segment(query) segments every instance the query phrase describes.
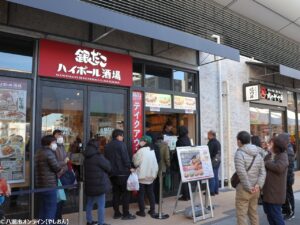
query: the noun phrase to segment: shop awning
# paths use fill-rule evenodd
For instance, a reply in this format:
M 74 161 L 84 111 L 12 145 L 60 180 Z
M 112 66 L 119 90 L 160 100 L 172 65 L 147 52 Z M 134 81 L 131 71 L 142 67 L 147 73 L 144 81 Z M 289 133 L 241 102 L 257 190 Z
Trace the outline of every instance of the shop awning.
M 123 14 L 101 7 L 78 0 L 23 0 L 8 0 L 8 1 L 19 4 L 35 8 L 70 17 L 96 24 L 131 33 L 166 42 L 180 46 L 219 56 L 236 61 L 240 60 L 239 50 L 223 45 L 214 42 L 200 37 L 165 26 Z
M 272 64 L 264 63 L 254 62 L 248 61 L 247 64 L 252 65 L 268 68 L 272 69 L 277 72 L 281 75 L 295 79 L 296 79 L 300 80 L 300 71 L 280 64 Z

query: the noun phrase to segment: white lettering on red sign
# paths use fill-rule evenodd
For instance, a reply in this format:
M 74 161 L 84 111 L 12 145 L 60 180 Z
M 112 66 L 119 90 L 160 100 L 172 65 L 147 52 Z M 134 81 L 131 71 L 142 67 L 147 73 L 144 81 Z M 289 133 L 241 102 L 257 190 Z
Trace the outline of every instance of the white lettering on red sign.
M 132 142 L 133 154 L 137 151 L 137 150 L 139 146 L 139 139 L 142 137 L 143 133 L 143 122 L 142 118 L 143 114 L 142 107 L 142 92 L 135 91 L 134 93 L 133 91 L 133 109 L 132 120 L 133 134 L 132 132 L 133 138 Z

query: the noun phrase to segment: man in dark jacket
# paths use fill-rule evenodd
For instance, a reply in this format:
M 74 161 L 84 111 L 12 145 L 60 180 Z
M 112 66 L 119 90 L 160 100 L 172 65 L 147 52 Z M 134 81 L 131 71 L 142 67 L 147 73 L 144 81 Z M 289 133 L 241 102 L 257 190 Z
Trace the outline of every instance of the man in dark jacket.
M 53 188 L 53 190 L 42 192 L 37 194 L 39 206 L 39 211 L 38 216 L 42 223 L 48 219 L 54 220 L 56 212 L 57 204 L 57 192 L 55 188 L 57 187 L 57 177 L 56 175 L 61 169 L 56 158 L 55 153 L 57 148 L 56 139 L 52 135 L 48 135 L 43 137 L 41 141 L 42 149 L 37 152 L 35 156 L 35 178 L 36 188 Z
M 127 149 L 126 144 L 123 142 L 124 138 L 124 131 L 117 129 L 115 129 L 112 134 L 112 141 L 106 145 L 104 150 L 106 158 L 110 161 L 112 168 L 111 176 L 111 180 L 113 187 L 113 202 L 114 214 L 113 218 L 117 219 L 122 217 L 123 220 L 128 220 L 137 218 L 135 216 L 129 213 L 129 209 L 130 193 L 127 189 L 127 180 L 130 174 L 131 167 L 131 163 Z M 122 198 L 123 212 L 123 216 L 119 210 L 119 205 Z
M 219 193 L 219 176 L 218 176 L 220 164 L 221 162 L 221 147 L 220 143 L 216 138 L 216 132 L 211 130 L 210 130 L 207 135 L 209 142 L 208 141 L 208 146 L 214 174 L 214 178 L 209 179 L 209 183 L 210 193 L 212 196 Z
M 100 153 L 99 148 L 99 142 L 93 139 L 89 141 L 89 142 L 84 153 L 85 158 L 84 163 L 84 171 L 85 177 L 84 181 L 85 185 L 85 192 L 87 197 L 86 206 L 86 215 L 87 225 L 98 224 L 104 225 L 105 217 L 105 193 L 109 192 L 111 188 L 110 180 L 109 179 L 108 174 L 111 170 L 111 166 L 109 161 Z M 96 203 L 98 207 L 98 222 L 94 222 L 92 218 L 92 214 L 93 206 Z
M 180 126 L 178 129 L 178 139 L 176 143 L 176 147 L 180 147 L 191 146 L 191 142 L 189 137 L 188 136 L 188 131 L 187 127 L 183 126 Z M 188 188 L 188 184 L 186 183 L 182 183 L 182 192 L 181 190 L 182 195 L 179 199 L 179 200 L 184 201 L 188 201 L 190 198 L 189 190 Z M 175 153 L 173 156 L 175 160 L 172 160 L 172 163 L 176 163 L 178 168 L 179 168 L 179 164 L 177 154 L 177 152 L 175 152 Z
M 289 164 L 288 168 L 287 179 L 286 196 L 286 200 L 282 207 L 282 213 L 285 214 L 284 219 L 287 220 L 294 218 L 295 203 L 293 189 L 292 187 L 294 183 L 294 164 L 295 156 L 293 147 L 290 141 L 290 134 L 286 133 L 285 133 L 278 135 L 280 136 L 285 140 L 287 147 L 287 152 Z

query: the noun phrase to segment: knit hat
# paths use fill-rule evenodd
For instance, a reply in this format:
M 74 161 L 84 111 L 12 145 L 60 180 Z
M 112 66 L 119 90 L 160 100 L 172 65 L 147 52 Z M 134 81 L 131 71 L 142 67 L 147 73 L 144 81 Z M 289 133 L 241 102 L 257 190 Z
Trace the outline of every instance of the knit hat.
M 140 140 L 140 141 L 144 141 L 148 143 L 149 144 L 153 143 L 152 142 L 152 138 L 150 136 L 146 135 L 144 135 Z

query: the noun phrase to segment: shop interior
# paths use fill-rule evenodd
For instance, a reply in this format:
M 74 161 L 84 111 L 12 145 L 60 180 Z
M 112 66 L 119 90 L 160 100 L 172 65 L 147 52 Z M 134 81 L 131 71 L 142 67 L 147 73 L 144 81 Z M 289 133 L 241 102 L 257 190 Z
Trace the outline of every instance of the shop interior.
M 148 111 L 147 113 L 146 111 L 146 120 L 150 125 L 150 129 L 152 133 L 157 134 L 161 133 L 163 130 L 165 124 L 169 121 L 171 121 L 173 126 L 172 131 L 177 137 L 177 128 L 180 126 L 186 126 L 188 129 L 189 133 L 188 135 L 191 140 L 191 144 L 195 144 L 196 136 L 196 121 L 195 114 L 189 114 L 173 113 L 153 112 Z

